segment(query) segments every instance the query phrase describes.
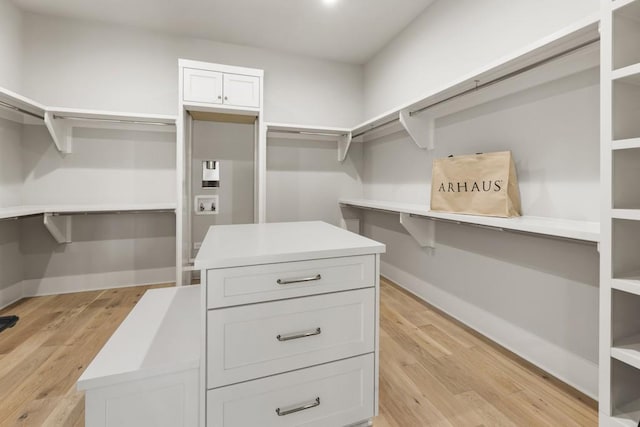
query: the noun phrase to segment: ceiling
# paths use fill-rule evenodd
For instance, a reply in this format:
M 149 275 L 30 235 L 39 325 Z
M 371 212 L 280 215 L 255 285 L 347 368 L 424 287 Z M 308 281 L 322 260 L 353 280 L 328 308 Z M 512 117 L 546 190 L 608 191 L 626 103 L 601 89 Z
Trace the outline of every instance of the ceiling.
M 21 9 L 38 13 L 120 24 L 187 36 L 272 49 L 326 59 L 359 64 L 364 63 L 383 47 L 425 9 L 434 0 L 334 0 L 334 4 L 328 5 L 325 0 L 102 0 L 98 1 L 78 0 L 12 0 Z

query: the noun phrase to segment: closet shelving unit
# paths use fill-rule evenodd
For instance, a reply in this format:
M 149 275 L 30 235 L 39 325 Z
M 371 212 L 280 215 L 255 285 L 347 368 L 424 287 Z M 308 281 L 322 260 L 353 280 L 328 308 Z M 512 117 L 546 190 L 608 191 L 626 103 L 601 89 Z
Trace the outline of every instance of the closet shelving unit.
M 122 130 L 160 131 L 175 132 L 176 116 L 166 115 L 131 113 L 65 108 L 54 108 L 46 106 L 9 90 L 0 87 L 0 117 L 22 124 L 46 126 L 58 151 L 63 154 L 72 154 L 72 144 L 73 128 L 79 127 L 90 128 L 108 128 Z M 0 220 L 15 219 L 32 216 L 42 215 L 44 225 L 58 243 L 69 243 L 71 239 L 71 217 L 75 215 L 130 213 L 175 212 L 176 203 L 157 203 L 143 204 L 117 203 L 106 205 L 73 205 L 17 206 L 0 208 Z
M 46 108 L 44 119 L 46 125 L 57 148 L 61 153 L 68 154 L 72 152 L 72 131 L 74 127 L 111 128 L 126 130 L 143 130 L 175 132 L 176 116 L 168 115 L 129 113 L 66 108 Z
M 508 56 L 426 95 L 415 101 L 383 114 L 352 129 L 351 134 L 354 141 L 371 141 L 404 130 L 420 148 L 432 149 L 435 145 L 434 123 L 438 118 L 589 69 L 597 67 L 599 63 L 599 13 Z M 345 208 L 371 209 L 400 214 L 400 222 L 421 246 L 433 246 L 435 228 L 432 220 L 441 220 L 472 225 L 499 230 L 505 230 L 594 243 L 599 241 L 600 228 L 597 222 L 541 217 L 498 218 L 430 212 L 428 206 L 376 200 L 343 199 L 338 202 Z
M 637 183 L 640 175 L 640 57 L 638 46 L 640 38 L 640 0 L 601 0 L 602 7 L 601 108 L 601 131 L 602 237 L 601 242 L 600 279 L 600 424 L 604 426 L 621 426 L 636 427 L 640 422 L 640 193 Z
M 347 128 L 302 125 L 277 123 L 265 122 L 267 138 L 275 138 L 302 139 L 320 141 L 336 141 L 338 152 L 338 161 L 344 161 L 348 153 L 352 140 L 352 130 Z
M 282 137 L 288 134 L 299 139 L 303 138 L 305 133 L 338 141 L 338 161 L 344 161 L 353 142 L 368 142 L 402 131 L 407 132 L 417 146 L 424 149 L 433 149 L 436 143 L 434 129 L 435 122 L 438 118 L 555 80 L 598 66 L 599 62 L 599 14 L 595 14 L 550 36 L 485 66 L 475 72 L 445 85 L 416 99 L 350 128 L 339 128 L 307 125 L 266 123 L 268 136 Z
M 397 132 L 407 132 L 417 146 L 424 149 L 431 149 L 435 147 L 434 123 L 438 118 L 555 80 L 599 66 L 599 14 L 596 14 L 483 67 L 475 72 L 447 84 L 416 99 L 350 128 L 276 123 L 264 123 L 269 137 L 288 137 L 300 139 L 311 139 L 334 140 L 338 141 L 338 161 L 344 161 L 353 142 L 365 142 L 372 141 Z
M 503 218 L 436 212 L 430 211 L 428 206 L 396 202 L 356 199 L 342 199 L 338 202 L 343 206 L 365 209 L 369 209 L 398 214 L 400 215 L 401 222 L 404 226 L 415 217 L 438 220 L 460 224 L 469 224 L 501 231 L 512 231 L 589 242 L 597 243 L 599 239 L 599 223 L 595 222 L 580 221 L 542 217 L 526 216 L 514 218 Z M 411 228 L 406 228 L 416 240 L 421 241 L 420 235 L 414 235 Z
M 434 124 L 438 118 L 515 93 L 585 70 L 596 67 L 599 61 L 598 54 L 598 43 L 600 38 L 598 29 L 599 15 L 596 14 L 509 55 L 485 66 L 475 72 L 449 83 L 410 102 L 400 106 L 356 126 L 352 131 L 352 139 L 357 142 L 364 142 L 377 139 L 403 130 L 407 132 L 418 147 L 429 149 L 435 147 Z
M 25 124 L 43 124 L 46 107 L 30 99 L 16 93 L 0 87 L 0 117 L 15 122 Z

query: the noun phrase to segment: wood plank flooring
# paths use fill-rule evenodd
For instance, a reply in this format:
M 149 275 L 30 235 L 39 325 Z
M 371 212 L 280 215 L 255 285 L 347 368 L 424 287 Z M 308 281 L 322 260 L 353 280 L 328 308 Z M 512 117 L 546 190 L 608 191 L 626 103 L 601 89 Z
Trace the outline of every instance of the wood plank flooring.
M 375 419 L 374 427 L 475 426 L 597 426 L 597 406 L 593 401 L 393 285 L 383 280 L 381 287 L 380 415 Z M 148 287 L 135 287 L 24 299 L 1 311 L 0 315 L 15 314 L 21 317 L 16 327 L 0 332 L 0 426 L 52 426 L 75 427 L 84 425 L 84 395 L 75 389 L 75 383 L 84 369 L 132 308 Z
M 574 426 L 585 427 L 598 425 L 596 402 L 434 308 L 387 281 L 381 279 L 381 298 L 380 415 L 375 419 L 374 427 L 442 426 Z
M 30 298 L 24 299 L 0 311 L 0 316 L 14 314 L 21 317 L 17 325 L 0 333 L 0 427 L 24 426 L 70 427 L 84 426 L 84 393 L 76 391 L 75 383 L 86 367 L 147 289 L 161 286 L 145 286 Z

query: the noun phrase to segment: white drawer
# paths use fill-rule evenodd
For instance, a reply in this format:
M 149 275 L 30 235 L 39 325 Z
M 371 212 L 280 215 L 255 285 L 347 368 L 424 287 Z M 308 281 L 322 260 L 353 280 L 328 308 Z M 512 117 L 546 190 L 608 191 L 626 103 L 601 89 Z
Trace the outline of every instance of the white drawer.
M 208 311 L 207 326 L 207 388 L 213 388 L 350 357 L 374 351 L 375 339 L 375 288 L 368 288 L 359 290 Z
M 281 299 L 375 286 L 375 255 L 358 256 L 272 264 L 220 269 L 207 270 L 207 308 L 215 308 Z
M 288 427 L 292 426 L 319 427 L 336 427 L 348 425 L 374 417 L 374 354 L 362 356 L 266 378 L 208 391 L 206 406 L 206 426 L 211 427 L 246 427 L 250 426 L 271 427 Z M 286 414 L 287 412 L 305 407 L 309 408 Z

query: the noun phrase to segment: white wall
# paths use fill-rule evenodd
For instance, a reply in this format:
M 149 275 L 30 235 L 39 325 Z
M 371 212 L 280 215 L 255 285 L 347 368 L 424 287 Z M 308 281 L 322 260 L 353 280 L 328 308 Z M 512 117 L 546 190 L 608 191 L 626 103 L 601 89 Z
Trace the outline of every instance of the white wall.
M 381 273 L 486 335 L 590 395 L 597 396 L 598 324 L 598 251 L 591 245 L 443 223 L 436 224 L 436 249 L 421 249 L 399 224 L 397 215 L 367 212 L 363 216 L 363 233 L 387 244 L 387 252 L 382 258 Z M 432 159 L 453 154 L 513 150 L 519 177 L 524 214 L 596 221 L 599 215 L 599 76 L 596 68 L 437 119 L 434 152 L 421 151 L 403 132 L 364 144 L 364 193 L 367 198 L 429 204 Z M 438 0 L 365 66 L 365 108 L 367 117 L 380 113 L 443 85 L 598 10 L 597 0 L 552 1 L 466 0 L 450 1 Z
M 365 65 L 365 117 L 372 117 L 403 103 L 411 101 L 437 87 L 448 83 L 554 32 L 600 10 L 598 0 L 454 0 L 438 0 L 431 5 L 402 32 Z
M 22 16 L 15 6 L 8 0 L 0 0 L 0 86 L 16 92 L 20 91 L 21 85 L 22 43 Z M 21 145 L 22 125 L 0 118 L 0 208 L 21 204 L 22 190 Z M 20 283 L 23 276 L 23 261 L 19 246 L 20 238 L 19 222 L 12 220 L 0 220 L 0 307 L 12 302 L 21 297 Z
M 357 198 L 362 196 L 362 179 L 363 169 L 361 144 L 352 144 L 348 157 L 342 163 L 337 160 L 337 151 L 336 142 L 323 141 L 269 138 L 267 149 L 267 222 L 319 220 L 338 225 L 341 217 L 341 213 L 337 202 L 339 198 Z
M 350 126 L 362 119 L 362 68 L 358 66 L 324 61 L 261 49 L 197 39 L 186 38 L 127 28 L 31 14 L 24 14 L 24 58 L 25 76 L 23 84 L 25 93 L 47 104 L 74 107 L 173 114 L 177 113 L 177 59 L 182 58 L 265 69 L 265 108 L 267 120 L 324 125 Z
M 22 50 L 22 15 L 10 0 L 0 0 L 0 65 L 0 87 L 6 88 L 15 92 L 19 92 L 21 88 Z
M 181 37 L 111 25 L 25 13 L 23 17 L 23 93 L 47 105 L 166 114 L 177 114 L 178 58 L 183 58 L 265 69 L 265 120 L 321 125 L 350 126 L 362 119 L 362 67 L 320 60 L 249 47 Z M 29 127 L 25 143 L 24 168 L 27 200 L 31 203 L 89 203 L 174 201 L 175 138 L 159 135 L 80 129 L 74 131 L 74 153 L 64 156 L 56 152 L 42 128 Z M 74 219 L 74 234 L 77 224 L 91 224 L 112 230 L 134 230 L 145 226 L 145 236 L 131 239 L 113 238 L 107 233 L 78 233 L 80 240 L 57 247 L 41 225 L 32 220 L 24 239 L 27 289 L 43 293 L 58 291 L 67 283 L 94 286 L 102 280 L 105 286 L 126 282 L 135 283 L 157 276 L 172 281 L 174 258 L 162 255 L 160 265 L 155 261 L 156 252 L 135 250 L 150 245 L 165 255 L 174 252 L 175 239 L 169 236 L 164 216 L 143 215 L 134 221 L 128 216 L 108 215 Z M 276 187 L 269 195 L 278 207 L 289 205 L 298 200 L 284 188 Z M 114 252 L 131 258 L 130 265 L 111 258 Z M 292 148 L 299 158 L 313 159 L 314 152 L 301 152 Z M 147 272 L 140 278 L 129 272 L 133 267 Z

